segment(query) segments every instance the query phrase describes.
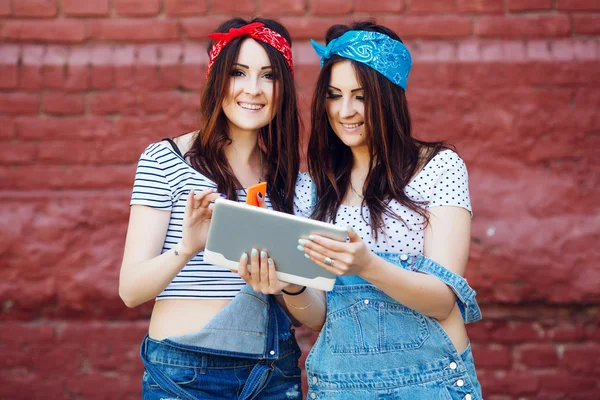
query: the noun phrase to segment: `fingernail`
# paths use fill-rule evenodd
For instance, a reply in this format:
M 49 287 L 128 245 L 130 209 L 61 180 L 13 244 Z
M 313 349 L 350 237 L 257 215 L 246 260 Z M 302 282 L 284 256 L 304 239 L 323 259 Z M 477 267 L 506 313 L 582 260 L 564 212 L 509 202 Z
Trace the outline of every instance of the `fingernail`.
M 252 249 L 252 256 L 256 256 L 258 255 L 258 251 L 256 249 Z
M 312 239 L 313 241 L 315 237 L 313 235 L 309 235 L 308 238 L 308 239 L 312 241 Z
M 261 200 L 263 197 L 263 196 L 261 192 L 258 192 L 258 196 Z
M 222 194 L 224 193 L 220 194 L 220 198 L 221 197 L 225 198 L 226 196 L 226 194 Z
M 308 242 L 304 239 L 299 239 L 298 242 L 300 245 L 304 245 Z
M 268 260 L 268 264 L 272 265 L 273 263 L 273 262 L 272 258 L 269 258 Z
M 242 258 L 241 256 L 242 260 L 246 260 L 248 257 L 246 253 L 243 253 Z
M 304 251 L 304 247 L 300 245 L 298 245 L 297 248 L 299 251 Z
M 266 258 L 266 254 L 267 255 L 265 251 L 261 251 L 260 255 L 262 259 Z
M 310 256 L 309 255 L 305 253 L 304 256 L 308 259 L 310 259 Z

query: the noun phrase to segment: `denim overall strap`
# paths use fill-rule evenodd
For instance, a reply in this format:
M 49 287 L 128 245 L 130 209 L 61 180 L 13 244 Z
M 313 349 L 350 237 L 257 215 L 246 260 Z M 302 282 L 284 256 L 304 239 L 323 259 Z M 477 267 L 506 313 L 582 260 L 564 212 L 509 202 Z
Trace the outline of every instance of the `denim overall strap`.
M 457 303 L 463 319 L 466 324 L 478 321 L 482 319 L 481 311 L 475 298 L 476 292 L 469 285 L 466 279 L 459 275 L 447 269 L 433 260 L 422 255 L 420 255 L 412 260 L 411 270 L 432 275 L 436 277 L 449 286 L 453 291 L 457 297 Z
M 146 354 L 146 350 L 148 338 L 147 334 L 140 349 L 140 356 L 142 360 L 147 372 L 158 385 L 172 394 L 177 396 L 182 399 L 187 400 L 197 400 L 179 386 L 170 378 L 156 367 L 147 359 Z

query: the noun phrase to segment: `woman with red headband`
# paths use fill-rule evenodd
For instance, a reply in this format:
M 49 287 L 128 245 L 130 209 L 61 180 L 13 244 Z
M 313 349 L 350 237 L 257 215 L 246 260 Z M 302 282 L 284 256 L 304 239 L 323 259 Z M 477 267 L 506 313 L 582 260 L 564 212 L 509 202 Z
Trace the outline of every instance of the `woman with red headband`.
M 198 131 L 152 144 L 143 152 L 137 168 L 131 203 L 130 218 L 119 284 L 120 296 L 129 308 L 155 299 L 148 333 L 140 347 L 145 369 L 142 386 L 144 399 L 176 398 L 189 399 L 301 399 L 300 371 L 297 364 L 300 353 L 288 316 L 273 297 L 256 293 L 236 274 L 227 269 L 205 263 L 203 253 L 212 211 L 208 205 L 220 196 L 239 201 L 246 201 L 246 188 L 261 181 L 269 182 L 267 196 L 257 198 L 260 205 L 291 213 L 299 163 L 298 145 L 299 127 L 291 50 L 291 39 L 287 30 L 276 21 L 255 18 L 251 23 L 237 17 L 224 23 L 210 36 L 207 80 L 201 103 L 201 125 Z

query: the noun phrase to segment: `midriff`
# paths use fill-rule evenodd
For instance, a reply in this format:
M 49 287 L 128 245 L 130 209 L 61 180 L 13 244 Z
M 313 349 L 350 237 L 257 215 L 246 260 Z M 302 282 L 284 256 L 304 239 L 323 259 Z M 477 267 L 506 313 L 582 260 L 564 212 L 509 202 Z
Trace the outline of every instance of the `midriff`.
M 461 353 L 465 350 L 468 344 L 468 338 L 465 325 L 462 318 L 460 311 L 456 303 L 449 317 L 442 321 L 438 321 L 449 337 L 451 341 L 454 345 L 458 352 Z
M 156 301 L 152 312 L 149 329 L 149 336 L 153 339 L 158 340 L 162 340 L 168 337 L 182 335 L 196 332 L 200 330 L 232 300 L 230 299 L 218 299 L 214 300 L 202 299 L 166 299 Z

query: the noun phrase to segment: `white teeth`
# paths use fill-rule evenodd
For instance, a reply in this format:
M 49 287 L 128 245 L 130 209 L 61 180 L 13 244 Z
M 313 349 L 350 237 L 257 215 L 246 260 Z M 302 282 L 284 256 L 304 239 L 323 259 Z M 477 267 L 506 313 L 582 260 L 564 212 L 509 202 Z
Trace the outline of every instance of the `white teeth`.
M 258 104 L 242 103 L 238 103 L 240 106 L 241 107 L 245 109 L 256 110 L 263 108 L 263 105 Z
M 341 124 L 347 129 L 353 129 L 358 127 L 362 125 L 364 123 L 360 122 L 362 123 L 348 124 Z

